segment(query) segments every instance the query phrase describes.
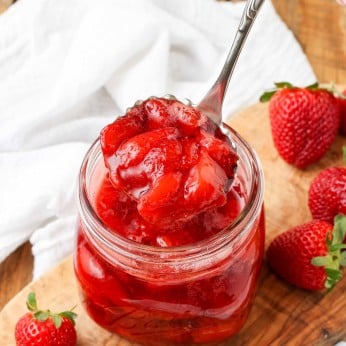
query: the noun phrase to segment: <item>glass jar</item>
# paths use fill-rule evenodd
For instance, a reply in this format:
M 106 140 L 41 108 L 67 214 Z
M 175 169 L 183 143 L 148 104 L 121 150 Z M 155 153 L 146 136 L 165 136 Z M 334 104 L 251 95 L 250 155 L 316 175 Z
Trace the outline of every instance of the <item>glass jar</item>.
M 238 134 L 227 126 L 223 125 L 228 135 L 237 147 L 237 152 L 240 158 L 234 183 L 240 187 L 245 198 L 245 206 L 237 218 L 226 228 L 209 238 L 194 244 L 168 248 L 160 248 L 142 244 L 129 240 L 106 227 L 95 212 L 94 202 L 99 186 L 107 173 L 98 140 L 92 146 L 86 155 L 82 164 L 79 180 L 79 215 L 74 256 L 74 267 L 84 306 L 87 312 L 96 323 L 109 331 L 130 340 L 146 345 L 180 345 L 211 344 L 226 340 L 239 331 L 245 323 L 255 295 L 264 249 L 264 224 L 263 195 L 264 191 L 262 170 L 256 154 Z

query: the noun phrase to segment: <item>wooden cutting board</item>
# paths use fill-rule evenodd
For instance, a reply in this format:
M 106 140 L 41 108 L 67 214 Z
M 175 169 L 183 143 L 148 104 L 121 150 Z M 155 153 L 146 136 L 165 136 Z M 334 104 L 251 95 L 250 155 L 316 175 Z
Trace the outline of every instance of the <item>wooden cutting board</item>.
M 248 321 L 240 333 L 225 344 L 230 346 L 301 345 L 334 345 L 337 341 L 346 340 L 346 277 L 331 293 L 309 292 L 297 289 L 281 281 L 271 274 L 264 260 L 264 264 L 261 274 L 258 293 Z M 299 170 L 288 165 L 280 159 L 273 146 L 267 112 L 267 105 L 257 104 L 241 112 L 231 119 L 230 123 L 256 150 L 263 164 L 266 186 L 265 194 L 267 246 L 274 236 L 290 227 L 311 220 L 307 204 L 307 190 L 311 181 L 321 169 L 333 165 L 342 165 L 341 148 L 346 142 L 345 137 L 338 137 L 331 149 L 319 162 L 304 170 Z M 13 334 L 15 322 L 25 311 L 25 303 L 28 292 L 34 290 L 37 294 L 40 306 L 55 309 L 67 309 L 77 304 L 76 311 L 79 315 L 77 322 L 78 346 L 125 346 L 134 345 L 118 337 L 102 330 L 87 317 L 80 304 L 73 272 L 72 259 L 68 257 L 64 262 L 37 281 L 30 284 L 6 305 L 0 315 L 0 346 L 15 345 Z

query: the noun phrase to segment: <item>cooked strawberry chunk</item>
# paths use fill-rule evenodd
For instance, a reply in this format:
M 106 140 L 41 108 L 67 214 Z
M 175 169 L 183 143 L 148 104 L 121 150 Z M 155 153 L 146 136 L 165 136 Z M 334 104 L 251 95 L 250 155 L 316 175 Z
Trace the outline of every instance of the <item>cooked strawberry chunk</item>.
M 178 140 L 179 133 L 177 129 L 173 127 L 166 128 L 142 133 L 133 137 L 121 145 L 114 156 L 109 162 L 111 162 L 110 171 L 114 186 L 118 188 L 125 188 L 126 192 L 132 196 L 137 201 L 139 197 L 138 192 L 146 191 L 152 186 L 152 182 L 169 170 L 166 166 L 174 166 L 174 163 L 179 161 L 181 156 L 181 146 Z
M 191 169 L 184 186 L 184 203 L 188 209 L 192 208 L 195 213 L 199 213 L 213 207 L 220 207 L 226 203 L 226 191 L 225 191 L 228 180 L 224 170 L 219 165 L 219 164 L 212 159 L 204 149 L 201 153 L 198 163 Z
M 137 209 L 142 218 L 150 223 L 160 225 L 190 220 L 193 216 L 212 208 L 216 208 L 225 204 L 227 199 L 226 195 L 233 179 L 238 157 L 226 137 L 219 128 L 197 110 L 178 101 L 156 98 L 152 98 L 131 109 L 129 113 L 121 117 L 102 131 L 101 136 L 101 143 L 106 164 L 109 169 L 110 180 L 115 188 L 124 192 L 137 204 Z
M 199 150 L 200 146 L 198 142 L 189 138 L 184 138 L 180 140 L 182 147 L 182 155 L 180 163 L 181 170 L 185 171 L 190 169 L 192 166 L 196 165 L 199 157 Z
M 126 115 L 119 118 L 115 121 L 104 128 L 102 130 L 100 134 L 100 141 L 102 150 L 105 157 L 112 155 L 123 141 L 136 135 L 142 132 L 144 128 L 144 117 L 142 107 L 131 109 Z
M 201 113 L 196 109 L 192 107 L 176 101 L 170 105 L 169 110 L 173 119 L 174 119 L 177 124 L 186 135 L 191 135 L 198 130 L 199 130 L 199 126 L 201 122 Z
M 166 127 L 172 126 L 173 122 L 170 115 L 168 111 L 168 100 L 164 100 L 156 98 L 152 98 L 144 102 L 144 108 L 146 112 L 147 116 L 147 127 L 150 129 L 160 129 Z
M 174 207 L 178 200 L 178 193 L 181 186 L 182 173 L 178 172 L 169 172 L 158 179 L 150 190 L 140 198 L 137 207 L 138 211 L 141 216 L 153 224 L 158 223 L 175 222 L 175 212 L 176 208 Z
M 230 144 L 226 140 L 222 140 L 217 138 L 211 134 L 203 131 L 201 133 L 201 139 L 200 143 L 203 147 L 207 148 L 209 155 L 222 167 L 226 174 L 229 178 L 233 178 L 236 166 L 237 160 L 237 155 Z
M 167 128 L 155 130 L 143 133 L 137 135 L 132 137 L 119 147 L 116 153 L 119 163 L 119 167 L 125 169 L 131 166 L 136 166 L 142 161 L 143 161 L 148 152 L 154 148 L 158 148 L 162 147 L 170 141 L 177 143 L 177 139 L 179 135 L 178 130 L 173 127 L 167 127 Z

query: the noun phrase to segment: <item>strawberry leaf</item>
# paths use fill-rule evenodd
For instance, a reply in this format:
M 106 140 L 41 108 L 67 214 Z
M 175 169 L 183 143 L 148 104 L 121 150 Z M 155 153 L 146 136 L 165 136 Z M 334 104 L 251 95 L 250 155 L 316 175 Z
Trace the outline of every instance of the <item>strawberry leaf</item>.
M 319 89 L 319 83 L 317 82 L 314 83 L 306 87 L 306 89 L 315 90 Z
M 330 246 L 329 250 L 333 252 L 336 251 L 344 249 L 346 249 L 346 244 L 335 244 Z
M 35 312 L 33 311 L 37 311 L 37 304 L 36 297 L 34 292 L 30 292 L 28 295 L 26 304 L 28 309 L 29 310 Z
M 57 329 L 60 328 L 61 324 L 62 324 L 63 318 L 65 318 L 71 321 L 74 326 L 77 315 L 77 314 L 72 311 L 75 307 L 68 311 L 64 311 L 60 313 L 53 313 L 49 310 L 38 310 L 37 304 L 36 297 L 34 292 L 30 292 L 27 298 L 26 304 L 28 309 L 33 312 L 33 317 L 38 320 L 41 321 L 45 321 L 49 318 L 51 318 L 54 324 Z
M 345 165 L 346 163 L 346 146 L 345 144 L 342 148 L 343 156 L 343 161 Z
M 47 309 L 47 311 L 43 311 L 39 310 L 34 313 L 34 318 L 35 318 L 40 321 L 46 321 L 50 315 L 50 313 Z
M 260 97 L 260 102 L 265 103 L 263 102 L 268 102 L 277 91 L 281 89 L 288 88 L 295 88 L 295 86 L 289 82 L 283 81 L 281 82 L 276 82 L 274 83 L 275 87 L 274 89 L 264 92 Z M 320 87 L 317 81 L 314 83 L 305 87 L 305 89 L 314 90 L 318 90 Z
M 326 268 L 326 272 L 328 276 L 328 278 L 335 281 L 335 282 L 340 280 L 342 278 L 342 274 L 340 270 L 328 268 Z
M 274 89 L 264 92 L 260 97 L 260 102 L 264 103 L 270 101 L 270 100 L 275 93 L 280 89 L 287 88 L 292 88 L 294 87 L 291 83 L 287 82 L 277 82 L 273 84 L 275 85 L 275 87 Z
M 346 216 L 342 214 L 339 214 L 335 216 L 334 221 L 333 240 L 333 244 L 343 243 L 344 240 L 346 236 Z
M 345 251 L 341 253 L 340 264 L 342 266 L 346 266 L 346 251 Z
M 268 91 L 263 93 L 260 97 L 260 102 L 264 103 L 269 101 L 276 92 L 276 90 L 271 90 L 273 91 Z
M 278 82 L 274 83 L 277 89 L 288 88 L 292 88 L 294 87 L 291 83 L 287 82 Z
M 314 265 L 319 267 L 322 266 L 324 267 L 329 266 L 332 264 L 332 259 L 330 255 L 329 254 L 325 256 L 317 256 L 313 258 L 312 257 L 311 263 Z
M 59 316 L 64 317 L 68 319 L 74 324 L 75 324 L 75 319 L 77 318 L 77 314 L 72 311 L 64 311 L 59 314 Z
M 333 289 L 337 282 L 341 280 L 342 276 L 342 274 L 340 270 L 326 268 L 327 279 L 325 285 L 329 292 L 332 288 Z
M 59 329 L 62 323 L 62 319 L 60 315 L 58 314 L 55 314 L 51 315 L 51 317 L 53 321 L 56 328 Z

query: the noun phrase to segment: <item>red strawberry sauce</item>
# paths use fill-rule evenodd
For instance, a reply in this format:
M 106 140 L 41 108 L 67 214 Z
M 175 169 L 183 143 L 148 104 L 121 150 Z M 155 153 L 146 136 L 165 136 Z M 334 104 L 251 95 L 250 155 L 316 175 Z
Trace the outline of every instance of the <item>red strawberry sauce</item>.
M 100 138 L 89 151 L 81 168 L 80 193 L 80 217 L 74 262 L 83 302 L 89 315 L 102 327 L 127 339 L 147 345 L 185 345 L 218 343 L 238 332 L 245 322 L 253 300 L 263 254 L 264 241 L 263 192 L 261 173 L 254 155 L 245 142 L 231 131 L 228 136 L 193 107 L 185 105 L 175 100 L 151 99 L 136 106 L 102 130 Z M 237 142 L 237 155 L 232 147 L 229 136 Z

